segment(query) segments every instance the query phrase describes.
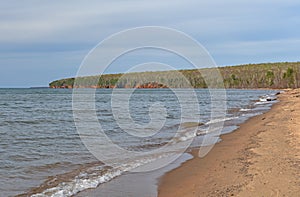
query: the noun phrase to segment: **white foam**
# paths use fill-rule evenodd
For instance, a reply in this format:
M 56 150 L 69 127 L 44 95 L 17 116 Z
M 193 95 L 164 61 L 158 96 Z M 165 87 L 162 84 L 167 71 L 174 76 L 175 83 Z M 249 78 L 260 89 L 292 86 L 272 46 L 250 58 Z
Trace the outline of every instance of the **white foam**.
M 253 110 L 251 109 L 245 109 L 244 108 L 240 109 L 241 112 L 245 112 Z
M 117 169 L 108 172 L 101 176 L 97 178 L 91 179 L 81 179 L 77 177 L 72 181 L 68 182 L 64 182 L 55 187 L 47 189 L 41 193 L 32 195 L 32 197 L 66 197 L 71 196 L 79 192 L 89 188 L 96 188 L 99 184 L 107 182 L 112 179 L 122 174 L 122 170 L 121 169 Z
M 208 121 L 210 122 L 204 123 L 207 125 L 217 123 L 226 121 L 240 118 L 236 116 L 234 117 L 227 117 L 220 119 L 215 119 Z
M 87 177 L 87 173 L 81 173 L 80 175 L 76 176 L 74 180 L 67 182 L 63 182 L 58 185 L 58 186 L 44 190 L 42 193 L 35 194 L 31 196 L 34 197 L 67 197 L 72 196 L 84 190 L 88 189 L 92 189 L 97 187 L 101 184 L 105 183 L 121 175 L 125 172 L 129 171 L 154 161 L 168 156 L 168 154 L 164 154 L 166 155 L 159 155 L 153 156 L 153 155 L 147 158 L 143 158 L 135 161 L 129 162 L 126 164 L 120 165 L 117 167 L 109 169 L 103 174 L 99 176 L 97 176 Z
M 196 130 L 194 129 L 190 129 L 186 131 L 183 136 L 180 137 L 180 141 L 184 141 L 189 140 L 195 137 Z
M 263 102 L 268 102 L 277 100 L 277 97 L 274 95 L 267 95 L 260 97 L 260 101 Z

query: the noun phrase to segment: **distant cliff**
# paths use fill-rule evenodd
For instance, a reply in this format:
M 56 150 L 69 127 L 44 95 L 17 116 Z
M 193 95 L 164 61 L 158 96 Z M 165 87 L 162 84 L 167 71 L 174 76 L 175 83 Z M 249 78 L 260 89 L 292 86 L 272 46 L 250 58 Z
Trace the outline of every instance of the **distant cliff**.
M 99 79 L 99 76 L 93 76 L 77 78 L 75 85 L 74 84 L 75 78 L 70 78 L 53 81 L 49 84 L 50 88 L 74 88 L 74 86 L 81 88 L 165 88 L 169 87 L 176 88 L 185 88 L 189 87 L 183 79 L 177 77 L 179 72 L 183 75 L 194 88 L 207 88 L 205 81 L 201 75 L 201 70 L 208 72 L 211 68 L 195 70 L 166 71 L 148 72 L 120 74 L 110 74 L 102 75 Z M 300 87 L 300 62 L 284 62 L 282 63 L 273 63 L 253 64 L 234 66 L 219 67 L 218 69 L 223 77 L 223 83 L 226 88 L 272 88 L 276 89 L 289 88 L 295 88 Z

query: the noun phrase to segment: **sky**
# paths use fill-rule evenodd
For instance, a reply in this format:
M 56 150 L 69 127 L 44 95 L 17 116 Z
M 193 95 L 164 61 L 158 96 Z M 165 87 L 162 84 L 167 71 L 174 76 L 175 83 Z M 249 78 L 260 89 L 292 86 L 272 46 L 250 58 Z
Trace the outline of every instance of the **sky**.
M 149 1 L 143 0 L 113 0 L 109 1 L 95 0 L 84 1 L 80 0 L 46 0 L 42 1 L 36 0 L 19 1 L 15 0 L 0 0 L 0 87 L 21 87 L 48 86 L 49 82 L 57 79 L 75 76 L 85 56 L 100 42 L 113 34 L 127 29 L 145 26 L 161 26 L 175 29 L 185 33 L 195 39 L 205 47 L 218 65 L 222 66 L 265 62 L 300 61 L 299 55 L 300 47 L 300 1 L 294 0 L 243 0 L 183 0 L 153 0 Z M 125 71 L 116 67 L 109 72 L 115 73 Z M 177 65 L 178 70 L 188 68 L 183 65 Z

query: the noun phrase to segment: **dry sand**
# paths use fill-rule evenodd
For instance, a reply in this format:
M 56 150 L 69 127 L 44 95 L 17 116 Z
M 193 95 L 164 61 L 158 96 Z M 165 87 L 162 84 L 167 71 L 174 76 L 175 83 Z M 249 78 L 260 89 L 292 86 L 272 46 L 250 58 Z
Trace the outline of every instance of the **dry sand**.
M 252 118 L 245 123 L 241 125 L 239 129 L 232 133 L 221 136 L 222 141 L 216 145 L 206 157 L 202 158 L 197 157 L 197 150 L 192 151 L 195 158 L 186 162 L 178 168 L 168 173 L 160 179 L 159 192 L 160 197 L 211 196 L 294 196 L 300 197 L 300 93 L 300 89 L 296 90 L 288 90 L 279 96 L 280 102 L 274 105 L 270 111 L 262 115 Z

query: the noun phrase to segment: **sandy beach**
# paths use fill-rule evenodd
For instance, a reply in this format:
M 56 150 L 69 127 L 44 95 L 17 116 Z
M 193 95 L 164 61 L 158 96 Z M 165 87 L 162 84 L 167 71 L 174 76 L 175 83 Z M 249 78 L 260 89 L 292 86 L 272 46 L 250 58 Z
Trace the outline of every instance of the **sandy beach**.
M 287 90 L 278 96 L 280 102 L 274 105 L 270 111 L 264 114 L 252 118 L 240 126 L 240 128 L 232 133 L 221 136 L 222 141 L 215 146 L 206 157 L 202 158 L 197 157 L 198 150 L 193 151 L 194 158 L 186 162 L 176 169 L 169 172 L 164 176 L 160 180 L 158 193 L 160 197 L 207 196 L 299 196 L 300 192 L 300 114 L 300 89 L 295 90 Z

